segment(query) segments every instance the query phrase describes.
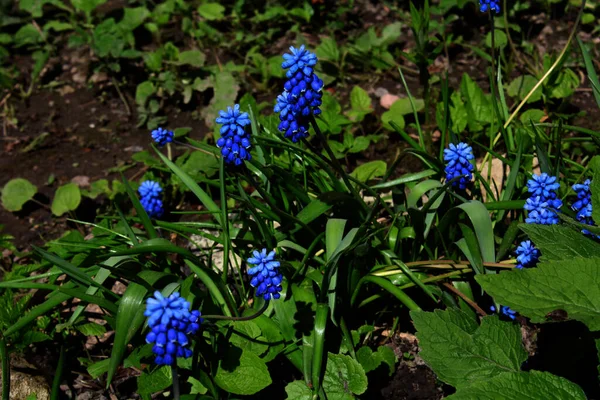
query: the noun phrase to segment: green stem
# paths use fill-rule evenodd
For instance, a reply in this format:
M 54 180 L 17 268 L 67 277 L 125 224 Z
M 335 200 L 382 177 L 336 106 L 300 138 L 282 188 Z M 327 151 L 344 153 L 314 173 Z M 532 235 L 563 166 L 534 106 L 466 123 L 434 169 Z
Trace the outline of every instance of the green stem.
M 249 316 L 243 317 L 236 317 L 217 315 L 203 315 L 202 318 L 205 319 L 227 320 L 232 321 L 248 321 L 257 318 L 264 313 L 267 309 L 269 305 L 269 301 L 265 301 L 263 305 L 259 311 L 255 314 Z
M 171 143 L 167 143 L 167 157 L 171 162 L 173 158 L 172 157 L 172 152 Z
M 51 400 L 58 400 L 60 397 L 60 385 L 62 378 L 64 368 L 65 360 L 65 345 L 61 343 L 60 354 L 56 371 L 54 376 L 51 395 Z
M 5 338 L 0 339 L 0 356 L 2 359 L 2 400 L 9 400 L 10 394 L 10 366 L 7 347 Z
M 224 159 L 222 156 L 220 159 L 220 183 L 221 217 L 223 233 L 224 234 L 223 247 L 224 254 L 223 255 L 222 278 L 224 282 L 227 282 L 229 262 L 229 247 L 230 243 L 229 236 L 229 224 L 227 208 L 226 186 L 225 177 L 225 172 Z
M 325 303 L 318 303 L 315 317 L 314 338 L 314 353 L 312 363 L 312 371 L 313 393 L 318 393 L 321 386 L 321 372 L 323 364 L 325 335 L 327 320 L 329 313 L 329 305 Z
M 180 392 L 179 381 L 178 373 L 176 365 L 172 365 L 171 367 L 172 375 L 173 400 L 179 400 L 180 396 Z

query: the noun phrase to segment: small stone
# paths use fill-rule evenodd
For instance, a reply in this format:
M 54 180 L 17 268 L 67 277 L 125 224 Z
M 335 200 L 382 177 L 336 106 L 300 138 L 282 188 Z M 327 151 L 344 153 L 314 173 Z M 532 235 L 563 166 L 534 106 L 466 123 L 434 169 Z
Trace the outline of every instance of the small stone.
M 389 93 L 387 89 L 382 87 L 378 87 L 374 92 L 375 96 L 379 98 L 380 98 L 385 95 Z
M 90 178 L 87 176 L 78 175 L 78 176 L 73 177 L 71 180 L 71 182 L 76 184 L 81 188 L 89 187 L 90 185 Z
M 390 94 L 386 94 L 382 96 L 380 100 L 380 105 L 384 108 L 389 110 L 392 105 L 392 104 L 398 100 L 399 100 L 399 97 L 395 95 Z
M 41 376 L 35 376 L 19 372 L 12 370 L 10 376 L 10 400 L 18 400 L 25 399 L 31 395 L 36 395 L 37 400 L 50 400 L 50 388 L 46 381 Z

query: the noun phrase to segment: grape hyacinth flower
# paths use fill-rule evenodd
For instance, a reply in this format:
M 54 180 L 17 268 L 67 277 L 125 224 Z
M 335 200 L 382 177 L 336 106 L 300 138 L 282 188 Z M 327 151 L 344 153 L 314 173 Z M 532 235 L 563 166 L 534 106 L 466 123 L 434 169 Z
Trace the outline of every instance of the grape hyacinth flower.
M 274 111 L 279 114 L 280 122 L 278 128 L 286 137 L 295 143 L 308 136 L 309 123 L 312 116 L 321 114 L 322 94 L 323 82 L 314 72 L 313 68 L 318 61 L 316 55 L 308 50 L 303 45 L 299 48 L 290 47 L 291 54 L 284 54 L 282 68 L 287 69 L 286 75 L 288 79 L 284 85 L 284 92 L 277 99 Z
M 562 201 L 557 197 L 557 192 L 560 187 L 556 177 L 548 175 L 546 172 L 539 175 L 533 175 L 527 183 L 528 192 L 531 193 L 531 197 L 527 199 L 524 207 L 529 213 L 526 222 L 536 224 L 558 224 L 559 220 L 557 213 L 562 206 Z
M 489 10 L 494 11 L 499 14 L 500 10 L 499 1 L 497 0 L 479 0 L 480 6 L 480 12 L 486 12 Z
M 192 350 L 188 346 L 190 343 L 190 335 L 194 335 L 198 331 L 203 320 L 199 310 L 190 311 L 190 303 L 181 297 L 179 293 L 174 293 L 167 297 L 162 296 L 160 292 L 156 291 L 153 297 L 147 298 L 147 307 L 144 315 L 149 317 L 148 324 L 151 330 L 146 336 L 146 342 L 150 344 L 154 344 L 152 351 L 155 355 L 155 363 L 158 365 L 174 365 L 177 357 L 189 358 L 192 354 Z
M 534 246 L 530 240 L 525 240 L 520 243 L 516 250 L 517 259 L 517 264 L 515 268 L 519 269 L 528 268 L 534 267 L 536 265 L 540 255 L 539 250 Z
M 250 149 L 251 145 L 250 140 L 250 136 L 244 128 L 251 123 L 248 113 L 244 112 L 240 112 L 240 107 L 238 103 L 232 107 L 228 107 L 226 111 L 220 111 L 219 116 L 215 121 L 223 126 L 220 129 L 221 136 L 217 142 L 217 147 L 221 149 L 221 153 L 224 158 L 226 163 L 238 166 L 242 164 L 244 160 L 251 160 Z
M 164 213 L 162 200 L 160 198 L 160 193 L 162 192 L 162 188 L 160 186 L 157 182 L 147 180 L 143 182 L 138 189 L 138 193 L 141 195 L 140 202 L 147 213 L 151 218 L 160 217 Z
M 255 250 L 247 261 L 252 267 L 247 271 L 251 279 L 250 286 L 256 287 L 256 296 L 263 296 L 265 300 L 276 299 L 280 299 L 280 293 L 282 289 L 281 284 L 283 277 L 279 270 L 280 262 L 275 260 L 275 251 L 272 251 L 267 254 L 267 249 L 262 249 L 261 252 Z
M 591 182 L 588 178 L 583 184 L 576 184 L 571 187 L 577 193 L 577 200 L 572 204 L 571 208 L 577 212 L 576 219 L 583 224 L 594 225 L 594 222 L 592 218 L 592 211 L 591 190 L 590 188 Z M 589 230 L 583 228 L 582 232 L 586 235 L 594 235 Z M 595 235 L 596 237 L 600 238 L 600 235 Z
M 451 143 L 447 149 L 444 149 L 444 161 L 448 163 L 445 168 L 446 179 L 449 180 L 462 176 L 459 180 L 453 182 L 452 184 L 455 188 L 457 186 L 463 191 L 472 178 L 472 172 L 474 168 L 470 161 L 470 160 L 474 159 L 473 151 L 472 147 L 465 143 L 461 142 L 456 145 Z
M 511 309 L 507 306 L 500 306 L 500 308 L 498 311 L 500 314 L 510 318 L 511 320 L 515 320 L 516 318 L 516 311 L 515 311 Z M 496 308 L 495 306 L 491 306 L 490 308 L 492 312 L 496 312 Z
M 164 129 L 160 127 L 151 132 L 152 139 L 161 147 L 173 141 L 174 134 L 172 131 Z

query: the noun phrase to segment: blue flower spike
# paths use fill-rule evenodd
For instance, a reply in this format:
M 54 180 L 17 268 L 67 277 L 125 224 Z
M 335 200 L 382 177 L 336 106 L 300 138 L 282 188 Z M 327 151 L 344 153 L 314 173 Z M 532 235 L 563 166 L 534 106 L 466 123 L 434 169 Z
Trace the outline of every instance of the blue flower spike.
M 245 127 L 251 123 L 248 113 L 240 111 L 240 107 L 237 103 L 234 107 L 228 107 L 226 111 L 220 111 L 216 122 L 222 125 L 220 129 L 221 136 L 217 142 L 217 147 L 221 149 L 221 153 L 224 158 L 226 163 L 238 166 L 242 165 L 244 160 L 251 160 L 250 147 L 251 147 L 250 136 L 246 131 Z
M 484 13 L 490 11 L 494 11 L 499 14 L 500 10 L 499 1 L 497 0 L 479 0 L 480 6 L 480 12 Z
M 278 129 L 283 132 L 285 137 L 295 143 L 307 137 L 308 133 L 310 120 L 313 115 L 319 115 L 321 111 L 323 82 L 315 73 L 313 68 L 318 61 L 316 55 L 308 50 L 303 45 L 299 48 L 290 47 L 290 53 L 283 55 L 284 61 L 281 68 L 287 69 L 286 74 L 287 80 L 284 85 L 284 91 L 277 99 L 274 111 L 279 114 L 280 122 Z
M 283 277 L 279 270 L 280 266 L 280 262 L 275 259 L 276 255 L 274 250 L 267 253 L 267 249 L 262 249 L 262 251 L 253 251 L 252 256 L 246 261 L 249 265 L 248 274 L 251 279 L 250 286 L 256 287 L 256 296 L 263 296 L 264 300 L 276 299 L 280 299 L 280 293 L 282 289 L 281 284 Z
M 571 187 L 577 195 L 577 200 L 570 207 L 577 213 L 576 218 L 581 223 L 593 226 L 594 222 L 592 218 L 592 212 L 591 187 L 590 189 L 591 182 L 588 178 L 583 184 L 576 184 Z M 600 235 L 595 235 L 586 229 L 582 229 L 582 234 L 594 236 L 600 239 Z
M 143 182 L 138 189 L 138 193 L 140 194 L 140 202 L 147 213 L 151 218 L 161 217 L 164 212 L 162 200 L 160 199 L 161 195 L 162 189 L 157 182 L 147 180 Z
M 173 131 L 167 130 L 160 127 L 151 132 L 152 139 L 161 147 L 173 141 L 174 134 Z
M 189 358 L 193 352 L 188 346 L 191 342 L 189 336 L 197 333 L 203 320 L 199 310 L 190 311 L 190 303 L 183 299 L 177 291 L 166 298 L 159 291 L 155 291 L 154 297 L 147 298 L 147 306 L 144 315 L 148 317 L 148 324 L 150 328 L 150 332 L 146 335 L 146 342 L 150 344 L 154 344 L 152 351 L 155 355 L 155 363 L 158 365 L 173 365 L 178 357 Z
M 519 269 L 528 268 L 534 267 L 537 263 L 540 257 L 540 253 L 538 249 L 534 246 L 530 240 L 525 240 L 520 243 L 516 250 L 517 259 L 517 264 L 515 268 Z
M 527 223 L 548 225 L 553 224 L 558 224 L 559 220 L 557 212 L 562 206 L 562 202 L 558 197 L 557 192 L 560 187 L 557 177 L 551 176 L 545 173 L 538 175 L 533 175 L 531 179 L 527 181 L 527 187 L 531 197 L 527 200 L 523 208 L 529 212 L 526 221 Z
M 451 143 L 447 149 L 444 149 L 444 160 L 447 164 L 445 168 L 446 179 L 450 180 L 458 177 L 462 177 L 458 180 L 453 182 L 452 185 L 462 190 L 466 189 L 473 176 L 472 172 L 474 169 L 474 165 L 469 161 L 474 159 L 473 151 L 472 147 L 465 143 L 461 142 L 456 145 Z

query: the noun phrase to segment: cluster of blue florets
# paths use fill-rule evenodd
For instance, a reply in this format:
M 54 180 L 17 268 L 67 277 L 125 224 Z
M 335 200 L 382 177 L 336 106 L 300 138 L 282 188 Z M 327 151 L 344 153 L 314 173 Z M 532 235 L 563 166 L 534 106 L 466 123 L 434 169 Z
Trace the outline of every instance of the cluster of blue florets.
M 577 200 L 573 203 L 571 207 L 576 213 L 576 219 L 580 222 L 589 225 L 594 225 L 594 222 L 592 218 L 592 209 L 591 190 L 590 188 L 591 182 L 588 178 L 583 184 L 576 184 L 571 187 L 577 193 Z M 589 230 L 583 228 L 582 233 L 588 235 L 593 235 Z M 595 235 L 599 238 L 600 236 Z
M 179 293 L 173 293 L 168 297 L 164 297 L 160 292 L 156 291 L 153 297 L 147 298 L 147 306 L 144 315 L 148 317 L 148 324 L 151 330 L 146 337 L 146 342 L 150 344 L 154 344 L 152 351 L 156 355 L 155 363 L 159 365 L 173 365 L 178 357 L 189 358 L 192 354 L 192 350 L 188 347 L 191 342 L 190 336 L 196 334 L 199 329 L 202 322 L 201 314 L 199 310 L 190 311 L 190 303 L 181 297 Z
M 138 189 L 138 193 L 140 194 L 140 202 L 147 213 L 151 218 L 160 217 L 164 214 L 163 205 L 161 198 L 162 189 L 157 182 L 147 180 L 142 183 Z
M 268 252 L 264 248 L 261 252 L 254 250 L 251 257 L 246 261 L 253 266 L 248 269 L 248 274 L 251 279 L 250 286 L 256 287 L 256 296 L 263 296 L 265 300 L 275 299 L 279 299 L 282 288 L 281 284 L 283 277 L 279 270 L 280 262 L 275 259 L 275 251 Z
M 240 107 L 237 103 L 233 108 L 228 107 L 226 111 L 220 111 L 219 116 L 216 120 L 217 123 L 222 125 L 220 132 L 221 136 L 217 142 L 217 147 L 221 148 L 221 153 L 224 158 L 226 163 L 238 166 L 242 164 L 244 160 L 251 160 L 250 147 L 251 147 L 250 138 L 250 134 L 246 132 L 245 127 L 251 123 L 248 113 L 244 112 L 240 112 Z
M 480 6 L 480 10 L 481 12 L 494 11 L 497 13 L 501 12 L 500 11 L 499 1 L 497 0 L 479 0 Z
M 462 177 L 451 184 L 455 187 L 459 187 L 463 191 L 472 179 L 474 167 L 470 160 L 474 159 L 473 151 L 472 147 L 465 143 L 460 142 L 456 145 L 451 143 L 447 149 L 444 149 L 444 161 L 448 163 L 445 168 L 446 179 L 450 180 L 458 177 Z
M 540 256 L 540 252 L 533 244 L 530 240 L 525 240 L 520 243 L 516 250 L 517 261 L 516 269 L 530 268 L 536 266 Z
M 321 111 L 323 82 L 315 73 L 313 68 L 317 62 L 317 58 L 315 54 L 309 51 L 303 45 L 298 49 L 290 46 L 291 54 L 284 54 L 282 68 L 287 69 L 286 75 L 288 79 L 284 85 L 284 92 L 278 96 L 274 111 L 279 113 L 280 123 L 278 128 L 288 138 L 295 142 L 307 137 L 311 115 L 318 115 Z
M 562 201 L 558 199 L 557 192 L 560 186 L 556 177 L 548 175 L 546 172 L 539 175 L 534 175 L 527 183 L 528 190 L 532 195 L 527 199 L 524 208 L 529 212 L 526 221 L 527 223 L 551 225 L 559 223 L 557 212 L 562 206 Z
M 158 127 L 158 128 L 152 131 L 151 134 L 153 140 L 161 147 L 173 141 L 174 134 L 172 131 Z

